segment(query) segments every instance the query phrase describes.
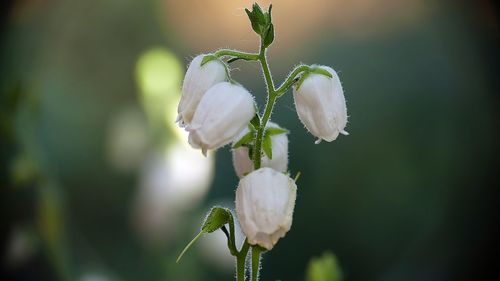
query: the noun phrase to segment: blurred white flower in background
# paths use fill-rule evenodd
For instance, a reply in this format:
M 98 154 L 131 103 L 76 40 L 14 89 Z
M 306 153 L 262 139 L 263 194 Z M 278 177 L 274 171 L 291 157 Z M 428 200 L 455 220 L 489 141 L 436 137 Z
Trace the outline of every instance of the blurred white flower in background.
M 137 170 L 141 163 L 148 148 L 149 142 L 149 136 L 147 120 L 142 112 L 138 108 L 130 107 L 129 108 L 125 108 L 112 117 L 109 125 L 107 143 L 107 155 L 109 163 L 117 170 L 127 172 Z
M 35 237 L 35 233 L 29 228 L 19 224 L 12 228 L 8 237 L 4 255 L 4 264 L 9 267 L 14 267 L 14 268 L 23 264 L 31 259 L 37 250 L 37 240 Z
M 211 154 L 206 158 L 197 151 L 184 144 L 177 143 L 168 148 L 164 153 L 153 154 L 144 164 L 139 177 L 139 188 L 134 211 L 134 221 L 138 231 L 143 238 L 152 242 L 164 241 L 175 234 L 175 226 L 184 212 L 196 208 L 197 204 L 207 192 L 213 178 L 214 158 Z

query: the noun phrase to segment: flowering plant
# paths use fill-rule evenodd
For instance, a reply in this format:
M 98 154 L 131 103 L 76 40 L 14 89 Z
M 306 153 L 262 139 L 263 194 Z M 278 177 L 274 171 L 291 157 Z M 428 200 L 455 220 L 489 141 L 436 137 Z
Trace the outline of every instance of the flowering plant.
M 271 250 L 280 238 L 284 237 L 291 227 L 297 189 L 296 183 L 297 177 L 293 180 L 288 173 L 288 131 L 269 120 L 276 101 L 292 87 L 298 117 L 310 133 L 317 137 L 317 144 L 322 140 L 330 142 L 336 139 L 340 133 L 346 135 L 347 111 L 342 87 L 337 73 L 330 67 L 318 65 L 300 65 L 294 68 L 282 84 L 276 89 L 267 60 L 266 50 L 273 43 L 275 36 L 271 13 L 272 5 L 264 12 L 258 4 L 254 4 L 252 10 L 245 9 L 253 29 L 260 36 L 260 49 L 258 53 L 249 53 L 226 49 L 222 49 L 210 54 L 199 55 L 193 59 L 189 66 L 183 83 L 181 100 L 179 104 L 177 122 L 189 132 L 189 143 L 193 148 L 200 149 L 204 155 L 209 151 L 232 143 L 234 168 L 240 180 L 236 192 L 236 214 L 246 239 L 240 247 L 236 246 L 233 214 L 228 208 L 213 207 L 204 222 L 200 232 L 186 247 L 179 257 L 178 261 L 194 242 L 203 235 L 221 229 L 227 237 L 229 252 L 236 257 L 236 277 L 238 281 L 245 280 L 245 264 L 251 248 L 251 272 L 252 280 L 257 280 L 260 266 L 260 257 L 262 252 Z M 261 115 L 253 97 L 246 89 L 231 78 L 229 63 L 239 59 L 247 61 L 256 61 L 260 63 L 267 87 L 267 102 Z

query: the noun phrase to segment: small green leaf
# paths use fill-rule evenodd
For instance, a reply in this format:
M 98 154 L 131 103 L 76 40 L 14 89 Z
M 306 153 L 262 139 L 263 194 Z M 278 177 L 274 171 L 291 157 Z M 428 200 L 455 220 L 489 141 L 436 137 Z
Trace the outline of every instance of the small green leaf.
M 231 212 L 228 209 L 219 207 L 214 207 L 210 212 L 205 220 L 202 227 L 202 231 L 207 233 L 211 233 L 217 230 L 229 222 L 232 216 Z
M 271 136 L 267 135 L 266 134 L 263 140 L 262 147 L 264 152 L 270 160 L 271 158 L 272 160 L 272 143 Z
M 260 118 L 258 114 L 254 114 L 256 115 L 251 119 L 250 123 L 256 131 L 257 130 L 258 130 L 260 126 Z
M 271 45 L 274 40 L 274 25 L 271 23 L 267 29 L 263 38 L 263 43 L 265 48 L 266 48 Z
M 238 148 L 246 144 L 248 144 L 253 141 L 254 132 L 249 132 L 246 134 L 231 147 L 234 149 Z
M 268 136 L 272 136 L 276 135 L 289 133 L 289 131 L 287 129 L 271 127 L 267 127 L 269 128 L 266 128 L 265 135 Z

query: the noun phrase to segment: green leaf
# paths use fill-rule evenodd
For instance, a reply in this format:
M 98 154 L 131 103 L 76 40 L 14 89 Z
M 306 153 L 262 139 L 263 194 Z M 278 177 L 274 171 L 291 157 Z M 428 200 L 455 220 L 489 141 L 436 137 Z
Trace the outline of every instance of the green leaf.
M 207 233 L 211 233 L 217 230 L 229 222 L 232 216 L 232 214 L 228 209 L 219 207 L 213 207 L 202 226 L 202 231 L 206 232 Z
M 266 31 L 265 35 L 263 38 L 263 43 L 265 48 L 266 48 L 271 45 L 274 40 L 274 27 L 272 23 L 271 23 Z
M 249 132 L 246 134 L 231 147 L 234 149 L 238 148 L 246 144 L 248 144 L 253 141 L 254 132 Z
M 272 143 L 271 136 L 267 135 L 265 135 L 263 140 L 262 147 L 264 152 L 270 160 L 271 158 L 272 160 Z
M 255 130 L 258 130 L 260 126 L 260 118 L 258 114 L 254 114 L 256 115 L 251 119 L 250 123 Z
M 290 132 L 286 129 L 282 128 L 268 127 L 267 129 L 266 127 L 265 135 L 268 136 L 272 136 L 276 135 L 289 133 Z
M 312 258 L 310 261 L 307 269 L 306 278 L 307 281 L 338 281 L 342 280 L 342 276 L 341 271 L 336 258 L 331 252 L 327 251 L 321 257 L 317 258 Z

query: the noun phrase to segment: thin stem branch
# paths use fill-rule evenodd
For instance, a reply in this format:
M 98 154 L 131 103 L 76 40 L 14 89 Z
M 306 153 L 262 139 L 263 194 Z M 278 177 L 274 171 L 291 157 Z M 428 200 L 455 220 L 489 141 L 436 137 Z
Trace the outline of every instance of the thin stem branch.
M 256 61 L 260 59 L 259 54 L 243 52 L 229 49 L 222 49 L 215 52 L 214 55 L 220 58 L 220 57 L 229 56 L 249 61 Z
M 288 91 L 291 86 L 296 82 L 296 77 L 301 73 L 305 71 L 309 71 L 311 70 L 310 66 L 306 65 L 299 65 L 292 71 L 281 85 L 276 91 L 277 95 L 279 96 L 283 95 L 286 91 Z

